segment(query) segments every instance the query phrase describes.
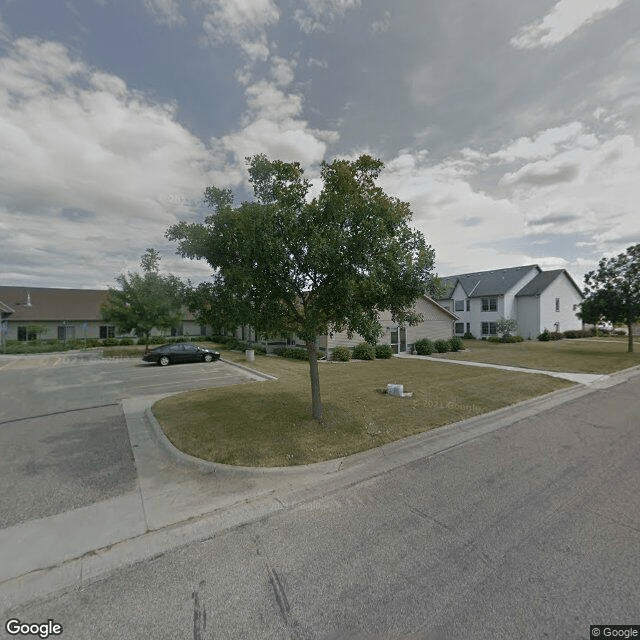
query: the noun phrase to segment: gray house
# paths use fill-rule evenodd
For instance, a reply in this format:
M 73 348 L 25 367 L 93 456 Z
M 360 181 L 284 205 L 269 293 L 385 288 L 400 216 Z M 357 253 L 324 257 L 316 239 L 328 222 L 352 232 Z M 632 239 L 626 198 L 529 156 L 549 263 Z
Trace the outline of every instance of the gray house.
M 108 324 L 102 319 L 100 307 L 107 299 L 107 290 L 24 287 L 0 286 L 0 312 L 2 319 L 4 339 L 23 341 L 36 339 L 67 340 L 86 338 L 110 338 L 119 336 L 116 327 Z M 195 322 L 192 314 L 186 311 L 182 325 L 171 333 L 175 335 L 204 335 L 204 328 Z M 159 335 L 160 331 L 153 330 L 152 335 Z
M 455 335 L 472 334 L 477 338 L 493 336 L 497 334 L 496 322 L 503 318 L 517 320 L 517 333 L 526 339 L 533 339 L 546 329 L 550 331 L 562 331 L 582 328 L 582 322 L 576 314 L 583 299 L 582 292 L 568 272 L 563 269 L 544 271 L 536 264 L 518 267 L 454 275 L 442 279 L 446 289 L 445 295 L 437 302 L 460 317 L 454 327 Z

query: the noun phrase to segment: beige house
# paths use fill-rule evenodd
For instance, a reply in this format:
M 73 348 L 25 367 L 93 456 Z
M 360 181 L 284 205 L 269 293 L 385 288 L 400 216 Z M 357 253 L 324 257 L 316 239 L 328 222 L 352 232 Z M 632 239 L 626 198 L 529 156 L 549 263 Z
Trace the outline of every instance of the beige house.
M 130 334 L 118 334 L 116 326 L 105 323 L 102 319 L 100 308 L 107 299 L 107 290 L 23 287 L 0 287 L 0 312 L 4 329 L 4 339 L 23 341 L 32 340 L 37 338 L 47 340 L 68 340 L 90 338 L 102 339 L 127 336 Z M 185 313 L 185 317 L 181 326 L 172 331 L 170 335 L 205 335 L 205 327 L 200 326 L 189 313 Z M 151 335 L 161 335 L 160 331 L 154 330 Z
M 458 317 L 429 297 L 425 296 L 415 302 L 414 309 L 423 316 L 423 321 L 416 326 L 402 326 L 392 321 L 391 312 L 382 312 L 379 317 L 384 333 L 377 344 L 390 344 L 395 354 L 411 352 L 416 341 L 425 338 L 432 340 L 443 339 L 450 339 L 454 334 L 454 324 Z M 264 346 L 269 350 L 282 346 L 304 346 L 304 342 L 295 335 L 284 336 L 280 339 L 257 339 L 254 331 L 248 325 L 237 329 L 233 334 L 237 339 L 254 342 Z M 338 346 L 353 347 L 365 341 L 358 333 L 349 338 L 346 331 L 321 336 L 318 340 L 319 351 L 323 355 L 328 354 L 329 358 L 333 349 Z

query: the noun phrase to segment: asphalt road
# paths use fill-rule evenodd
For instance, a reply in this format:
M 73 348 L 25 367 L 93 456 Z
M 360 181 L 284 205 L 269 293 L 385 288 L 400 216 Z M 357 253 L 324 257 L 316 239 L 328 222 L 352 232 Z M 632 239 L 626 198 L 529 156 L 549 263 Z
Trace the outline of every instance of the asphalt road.
M 357 638 L 572 639 L 589 638 L 589 624 L 640 624 L 640 376 L 626 383 L 599 391 L 345 489 L 129 567 L 85 587 L 10 612 L 23 621 L 54 621 L 63 625 L 63 638 L 173 639 L 266 638 L 321 639 Z
M 124 398 L 246 382 L 248 378 L 239 370 L 221 362 L 186 364 L 163 367 L 142 363 L 139 359 L 105 360 L 48 356 L 0 361 L 0 529 L 38 518 L 46 517 L 126 494 L 135 488 L 136 471 L 127 428 L 119 401 Z

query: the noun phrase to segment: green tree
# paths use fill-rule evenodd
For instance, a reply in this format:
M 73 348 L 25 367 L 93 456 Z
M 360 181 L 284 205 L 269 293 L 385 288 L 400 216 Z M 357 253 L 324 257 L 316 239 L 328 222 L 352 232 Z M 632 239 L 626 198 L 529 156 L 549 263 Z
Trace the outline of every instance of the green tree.
M 143 274 L 129 272 L 115 278 L 120 289 L 110 288 L 107 302 L 101 306 L 102 317 L 107 322 L 115 324 L 119 332 L 133 331 L 145 343 L 145 352 L 148 351 L 149 336 L 153 328 L 166 329 L 177 327 L 182 320 L 182 311 L 184 295 L 184 285 L 179 278 L 171 274 L 163 275 L 159 273 L 160 254 L 154 249 L 147 249 L 141 260 Z
M 623 253 L 611 258 L 602 258 L 599 263 L 598 269 L 585 274 L 585 299 L 582 304 L 579 315 L 583 321 L 594 324 L 603 319 L 615 323 L 624 323 L 628 330 L 628 352 L 633 352 L 633 332 L 632 325 L 640 319 L 640 243 L 630 247 Z
M 210 299 L 209 319 L 220 326 L 252 325 L 259 335 L 272 336 L 294 333 L 304 340 L 309 356 L 313 418 L 322 419 L 317 340 L 319 336 L 338 331 L 361 334 L 368 342 L 375 343 L 383 331 L 377 317 L 380 310 L 391 310 L 395 322 L 413 324 L 422 320 L 411 307 L 421 294 L 433 293 L 434 250 L 426 244 L 422 234 L 408 226 L 411 216 L 408 204 L 387 195 L 375 182 L 384 164 L 366 154 L 354 161 L 336 160 L 321 166 L 322 189 L 314 199 L 308 199 L 311 183 L 305 179 L 300 164 L 268 160 L 263 154 L 246 159 L 256 200 L 234 207 L 232 192 L 212 187 L 205 189 L 205 201 L 214 211 L 202 224 L 181 222 L 168 229 L 166 237 L 177 242 L 182 256 L 205 259 L 216 271 L 208 288 Z

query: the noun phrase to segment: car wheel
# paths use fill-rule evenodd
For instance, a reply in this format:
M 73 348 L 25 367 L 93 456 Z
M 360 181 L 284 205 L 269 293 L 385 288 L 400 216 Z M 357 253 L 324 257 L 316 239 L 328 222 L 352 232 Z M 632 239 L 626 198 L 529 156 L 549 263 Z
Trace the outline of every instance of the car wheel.
M 168 356 L 161 356 L 158 362 L 161 366 L 167 366 L 170 362 L 170 360 Z
M 210 354 L 205 354 L 203 360 L 208 363 L 212 361 L 213 360 L 213 356 Z

